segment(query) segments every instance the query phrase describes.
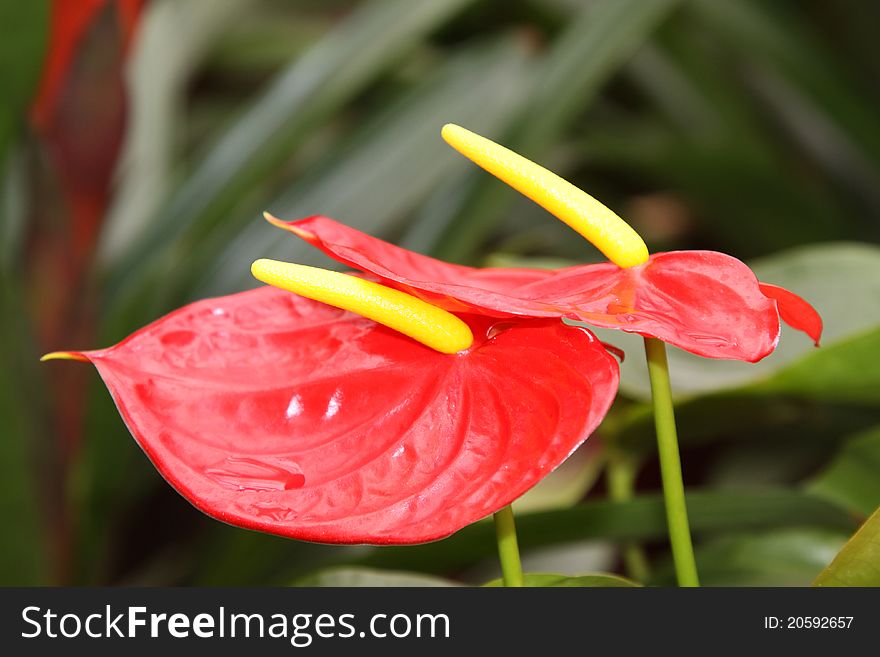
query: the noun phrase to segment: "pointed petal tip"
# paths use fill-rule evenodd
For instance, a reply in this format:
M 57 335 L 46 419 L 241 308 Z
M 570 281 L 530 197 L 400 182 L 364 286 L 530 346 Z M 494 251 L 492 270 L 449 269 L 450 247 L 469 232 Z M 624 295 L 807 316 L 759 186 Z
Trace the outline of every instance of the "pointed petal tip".
M 817 310 L 808 302 L 801 297 L 787 289 L 771 284 L 759 282 L 759 287 L 762 293 L 776 302 L 779 316 L 783 321 L 794 329 L 802 331 L 813 340 L 815 346 L 819 347 L 820 340 L 823 330 L 823 321 Z
M 294 234 L 303 239 L 308 240 L 314 237 L 313 234 L 296 226 L 291 222 L 287 222 L 275 216 L 267 211 L 263 211 L 263 218 L 272 225 L 276 227 Z
M 274 226 L 287 230 L 288 226 L 287 222 L 286 222 L 267 211 L 263 211 L 262 216 L 266 221 Z
M 47 353 L 40 357 L 40 362 L 44 362 L 52 360 L 70 360 L 82 362 L 89 362 L 89 359 L 83 354 L 79 352 L 59 351 Z
M 625 354 L 624 350 L 609 343 L 605 342 L 600 342 L 605 349 L 607 351 L 616 357 L 622 364 L 625 360 Z

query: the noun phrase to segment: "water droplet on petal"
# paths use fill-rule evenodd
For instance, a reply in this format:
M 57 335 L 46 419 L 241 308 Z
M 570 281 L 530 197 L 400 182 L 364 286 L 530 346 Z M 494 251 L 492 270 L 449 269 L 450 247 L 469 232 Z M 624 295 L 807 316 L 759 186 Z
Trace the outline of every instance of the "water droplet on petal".
M 288 463 L 284 465 L 276 464 L 245 457 L 228 457 L 219 463 L 205 469 L 205 475 L 224 487 L 240 490 L 272 491 L 289 490 L 303 487 L 305 483 L 305 476 L 294 463 Z
M 515 326 L 515 323 L 511 322 L 499 322 L 489 327 L 486 334 L 487 339 L 492 339 L 496 337 L 507 330 Z

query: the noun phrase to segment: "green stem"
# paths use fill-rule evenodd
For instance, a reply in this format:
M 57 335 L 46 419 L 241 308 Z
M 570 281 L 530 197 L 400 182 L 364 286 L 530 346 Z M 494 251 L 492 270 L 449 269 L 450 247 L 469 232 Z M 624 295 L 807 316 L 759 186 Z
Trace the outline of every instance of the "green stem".
M 615 501 L 627 501 L 634 497 L 635 482 L 638 466 L 638 462 L 636 458 L 615 448 L 608 448 L 608 466 L 606 471 L 608 490 L 610 498 Z M 647 558 L 644 551 L 639 543 L 632 541 L 627 541 L 622 544 L 622 556 L 627 576 L 639 582 L 646 582 L 651 574 Z
M 519 552 L 512 505 L 508 505 L 494 514 L 494 518 L 498 548 L 503 577 L 504 587 L 523 587 L 523 575 Z
M 654 415 L 669 535 L 678 584 L 683 587 L 699 586 L 697 571 L 689 527 L 671 390 L 665 344 L 656 338 L 645 338 L 645 349 L 651 385 Z

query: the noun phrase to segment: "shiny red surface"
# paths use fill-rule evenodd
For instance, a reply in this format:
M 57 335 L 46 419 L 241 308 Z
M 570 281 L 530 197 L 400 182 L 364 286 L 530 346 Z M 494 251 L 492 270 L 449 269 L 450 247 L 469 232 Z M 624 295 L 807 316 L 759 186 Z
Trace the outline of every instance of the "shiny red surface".
M 304 540 L 333 543 L 413 543 L 442 538 L 512 502 L 554 469 L 593 432 L 611 405 L 617 389 L 619 366 L 590 332 L 553 320 L 499 321 L 465 314 L 477 340 L 467 352 L 443 355 L 371 321 L 269 286 L 240 294 L 197 302 L 171 313 L 109 349 L 79 353 L 96 365 L 132 434 L 164 477 L 196 507 L 216 518 L 235 525 Z
M 801 297 L 783 288 L 770 284 L 760 283 L 762 294 L 776 301 L 779 315 L 784 322 L 793 328 L 802 331 L 812 338 L 815 344 L 819 346 L 823 325 L 822 319 L 816 310 Z
M 611 263 L 589 264 L 557 270 L 512 269 L 479 269 L 450 264 L 402 249 L 325 217 L 317 216 L 288 223 L 284 226 L 340 262 L 377 276 L 380 280 L 453 311 L 483 313 L 497 316 L 570 317 L 598 326 L 651 336 L 705 357 L 757 361 L 773 351 L 780 335 L 779 316 L 817 339 L 822 324 L 806 320 L 809 314 L 819 317 L 804 300 L 771 285 L 765 293 L 751 270 L 743 262 L 722 253 L 707 251 L 684 251 L 654 254 L 646 264 L 624 270 Z

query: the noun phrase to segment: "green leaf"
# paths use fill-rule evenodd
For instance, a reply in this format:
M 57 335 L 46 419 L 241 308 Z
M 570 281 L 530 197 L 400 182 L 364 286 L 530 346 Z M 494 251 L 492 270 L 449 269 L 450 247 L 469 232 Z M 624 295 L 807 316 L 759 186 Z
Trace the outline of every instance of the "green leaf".
M 363 550 L 361 546 L 324 545 L 295 541 L 283 537 L 257 532 L 245 531 L 208 520 L 209 526 L 193 547 L 190 557 L 192 561 L 185 584 L 200 586 L 236 586 L 259 585 L 285 586 L 297 578 L 332 567 L 347 558 L 352 558 Z M 289 568 L 291 564 L 296 564 L 294 569 Z
M 834 439 L 877 423 L 877 405 L 880 400 L 880 372 L 878 368 L 864 367 L 864 363 L 873 362 L 880 351 L 880 328 L 811 352 L 806 357 L 764 380 L 745 387 L 705 395 L 681 401 L 676 406 L 676 419 L 682 444 L 694 445 L 726 437 L 737 440 L 770 436 L 781 439 L 797 434 L 804 440 L 814 437 L 824 440 Z M 654 431 L 650 406 L 646 404 L 631 411 L 619 428 L 616 438 L 623 446 L 633 449 L 653 449 Z
M 829 459 L 837 446 L 834 425 L 820 427 L 824 431 L 821 435 L 802 433 L 799 427 L 809 422 L 810 411 L 806 408 L 801 416 L 792 420 L 794 427 L 781 430 L 765 426 L 757 427 L 753 433 L 754 439 L 738 440 L 732 437 L 728 440 L 720 439 L 708 455 L 703 478 L 706 486 L 719 489 L 752 488 L 768 486 L 800 486 L 803 480 Z M 766 405 L 772 406 L 778 403 L 770 399 Z M 689 455 L 683 459 L 690 462 Z
M 576 451 L 561 465 L 516 501 L 517 512 L 522 513 L 569 507 L 582 500 L 596 482 L 602 471 L 605 461 L 599 447 L 593 447 L 587 444 Z
M 880 133 L 876 121 L 876 109 L 863 89 L 859 89 L 850 76 L 847 63 L 840 61 L 835 50 L 825 47 L 803 18 L 804 12 L 788 9 L 781 5 L 743 0 L 731 0 L 722 3 L 703 0 L 693 4 L 714 34 L 732 44 L 748 44 L 748 48 L 743 50 L 745 55 L 758 61 L 762 69 L 774 69 L 775 73 L 813 103 L 818 111 L 827 116 L 834 130 L 839 130 L 848 138 L 848 148 L 862 150 L 875 165 L 880 164 Z
M 832 559 L 846 540 L 846 535 L 837 531 L 794 528 L 796 529 L 771 530 L 757 534 L 743 534 L 718 538 L 696 547 L 696 556 L 701 584 L 705 586 L 808 586 L 820 569 Z M 675 578 L 671 563 L 656 571 L 651 583 L 657 585 L 674 585 Z
M 833 560 L 819 575 L 813 583 L 814 586 L 843 586 L 880 587 L 880 509 L 877 509 L 846 544 Z
M 696 535 L 707 535 L 733 531 L 760 530 L 771 528 L 815 526 L 850 531 L 853 523 L 849 515 L 838 507 L 826 501 L 797 492 L 770 489 L 765 491 L 709 492 L 689 492 L 687 499 L 691 528 Z M 516 518 L 520 545 L 524 551 L 535 548 L 586 539 L 643 540 L 665 539 L 667 529 L 662 497 L 658 495 L 645 495 L 625 502 L 593 501 L 568 509 L 521 515 Z M 494 529 L 489 521 L 467 527 L 448 539 L 429 544 L 414 546 L 377 548 L 356 559 L 346 558 L 347 562 L 377 568 L 392 568 L 434 573 L 453 572 L 473 564 L 476 559 L 493 557 L 495 553 Z
M 18 238 L 26 220 L 25 158 L 20 157 L 18 148 L 9 158 L 0 150 L 0 251 L 0 405 L 3 428 L 0 434 L 0 516 L 6 526 L 0 546 L 0 585 L 44 585 L 50 580 L 47 511 L 40 489 L 47 484 L 39 477 L 51 471 L 52 450 L 57 449 L 47 407 L 45 372 L 38 363 L 39 352 L 35 343 L 33 326 L 28 320 L 30 308 L 23 293 Z M 0 10 L 0 33 L 14 27 L 25 28 L 8 15 L 18 11 L 24 15 L 39 9 L 26 3 L 5 3 Z M 19 43 L 17 36 L 7 43 L 4 36 L 0 41 L 0 52 Z M 10 67 L 15 60 L 0 54 L 0 68 Z M 6 108 L 0 102 L 0 121 Z M 0 149 L 4 136 L 0 133 Z
M 339 567 L 321 571 L 304 576 L 294 581 L 292 586 L 305 587 L 449 587 L 460 586 L 456 582 L 422 574 L 354 567 Z
M 9 278 L 3 275 L 0 279 L 0 313 L 4 318 L 0 325 L 0 372 L 5 373 L 0 379 L 0 415 L 3 419 L 3 431 L 0 440 L 0 516 L 6 526 L 0 548 L 0 586 L 45 584 L 48 579 L 48 553 L 42 513 L 36 454 L 41 448 L 50 449 L 45 437 L 52 435 L 47 423 L 43 389 L 44 383 L 36 371 L 37 353 L 28 333 L 30 327 L 25 320 L 25 303 Z
M 4 163 L 8 147 L 16 130 L 22 122 L 22 112 L 32 98 L 43 61 L 49 27 L 49 0 L 34 0 L 26 2 L 0 2 L 0 168 Z
M 687 199 L 689 208 L 697 211 L 700 232 L 710 232 L 733 253 L 748 257 L 800 244 L 852 238 L 864 232 L 864 201 L 877 205 L 877 172 L 841 136 L 842 113 L 823 115 L 805 97 L 793 78 L 809 76 L 817 69 L 805 55 L 793 60 L 796 71 L 784 78 L 776 68 L 773 54 L 751 47 L 753 38 L 768 45 L 767 32 L 782 34 L 777 42 L 787 38 L 790 17 L 757 16 L 758 36 L 746 29 L 739 35 L 731 28 L 754 3 L 733 1 L 721 3 L 691 3 L 679 21 L 671 22 L 659 37 L 660 47 L 638 58 L 628 72 L 664 115 L 671 128 L 659 143 L 648 142 L 623 126 L 587 136 L 591 143 L 600 141 L 607 166 L 608 146 L 614 144 L 611 164 L 656 178 L 657 184 Z M 831 170 L 845 190 L 833 189 L 824 168 Z M 657 123 L 656 111 L 645 117 L 630 123 Z M 861 194 L 852 193 L 856 180 Z M 863 107 L 873 106 L 861 99 Z
M 529 587 L 599 587 L 603 588 L 636 587 L 641 585 L 626 578 L 617 575 L 602 573 L 589 574 L 577 576 L 569 576 L 557 574 L 541 573 L 524 573 L 524 586 Z M 484 587 L 503 587 L 503 579 L 497 579 L 486 583 Z
M 756 394 L 781 394 L 814 400 L 833 401 L 856 404 L 876 404 L 880 399 L 880 372 L 877 368 L 865 367 L 880 351 L 880 328 L 876 328 L 865 333 L 839 342 L 827 348 L 817 350 L 767 379 L 752 385 L 751 390 Z
M 809 492 L 825 498 L 861 514 L 867 515 L 880 506 L 880 430 L 879 426 L 846 440 L 842 449 L 834 458 L 806 487 Z

